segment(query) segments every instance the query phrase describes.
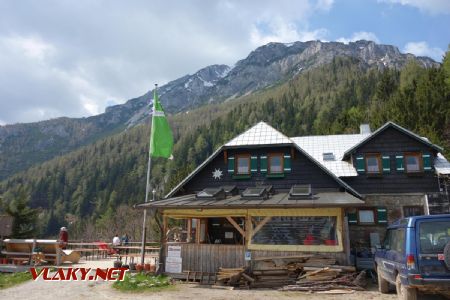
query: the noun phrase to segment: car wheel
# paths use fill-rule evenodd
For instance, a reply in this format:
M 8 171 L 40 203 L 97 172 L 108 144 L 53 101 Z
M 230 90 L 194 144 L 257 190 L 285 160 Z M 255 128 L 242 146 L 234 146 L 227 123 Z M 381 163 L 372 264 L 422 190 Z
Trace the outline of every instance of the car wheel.
M 449 268 L 450 270 L 450 242 L 448 242 L 444 248 L 444 261 L 448 269 Z
M 417 300 L 417 289 L 413 288 L 409 288 L 405 286 L 401 283 L 400 276 L 401 275 L 397 275 L 396 280 L 396 285 L 397 295 L 400 300 Z
M 389 282 L 384 279 L 381 275 L 381 271 L 379 267 L 377 267 L 377 271 L 378 285 L 378 289 L 380 293 L 388 293 L 389 291 Z

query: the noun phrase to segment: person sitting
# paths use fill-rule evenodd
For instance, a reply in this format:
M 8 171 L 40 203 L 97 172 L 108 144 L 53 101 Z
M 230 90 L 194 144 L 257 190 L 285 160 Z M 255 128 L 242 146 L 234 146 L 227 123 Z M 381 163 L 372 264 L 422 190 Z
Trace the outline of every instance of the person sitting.
M 116 234 L 113 238 L 113 239 L 112 243 L 113 247 L 120 246 L 121 242 L 121 241 L 118 234 Z

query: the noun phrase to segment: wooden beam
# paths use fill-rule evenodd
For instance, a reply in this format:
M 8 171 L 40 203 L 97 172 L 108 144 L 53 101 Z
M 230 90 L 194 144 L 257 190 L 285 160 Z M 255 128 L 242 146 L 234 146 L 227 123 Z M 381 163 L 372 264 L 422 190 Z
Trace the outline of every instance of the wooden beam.
M 163 229 L 164 237 L 164 241 L 167 241 L 167 237 L 169 232 L 168 229 L 168 217 L 165 215 L 163 215 Z
M 267 216 L 254 228 L 256 229 L 253 229 L 251 236 L 253 237 L 266 223 L 270 221 L 272 217 L 271 216 Z
M 196 244 L 200 244 L 200 233 L 201 219 L 197 218 L 196 221 Z
M 193 219 L 189 218 L 187 220 L 187 242 L 191 242 L 191 238 L 192 224 L 192 220 Z
M 226 218 L 235 228 L 235 229 L 239 231 L 241 235 L 245 238 L 245 231 L 236 223 L 232 217 L 227 216 Z

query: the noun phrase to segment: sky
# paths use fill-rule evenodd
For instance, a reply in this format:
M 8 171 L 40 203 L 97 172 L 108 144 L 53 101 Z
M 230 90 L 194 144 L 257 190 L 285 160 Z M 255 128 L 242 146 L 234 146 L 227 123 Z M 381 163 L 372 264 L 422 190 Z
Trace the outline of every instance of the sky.
M 181 0 L 177 1 L 161 0 L 0 0 L 0 125 L 39 121 L 63 116 L 74 117 L 85 117 L 102 113 L 107 106 L 123 103 L 152 89 L 154 83 L 163 84 L 212 64 L 234 64 L 259 46 L 272 42 L 286 42 L 315 40 L 348 42 L 363 39 L 397 46 L 401 51 L 426 56 L 441 62 L 450 42 L 450 0 L 215 0 Z

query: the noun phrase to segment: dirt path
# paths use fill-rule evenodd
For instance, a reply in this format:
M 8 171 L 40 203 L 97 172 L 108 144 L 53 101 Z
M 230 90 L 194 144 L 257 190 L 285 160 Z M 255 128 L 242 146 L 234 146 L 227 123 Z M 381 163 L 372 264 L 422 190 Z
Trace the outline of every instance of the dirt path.
M 44 282 L 39 280 L 37 281 L 30 281 L 20 285 L 4 290 L 0 290 L 0 299 L 39 299 L 54 300 L 91 299 L 128 299 L 132 298 L 136 299 L 199 299 L 203 300 L 210 299 L 218 300 L 225 299 L 243 299 L 247 300 L 272 299 L 282 300 L 285 299 L 306 299 L 311 300 L 318 299 L 373 300 L 380 300 L 397 299 L 395 294 L 382 295 L 372 288 L 368 291 L 342 295 L 307 294 L 299 292 L 282 292 L 274 290 L 233 290 L 215 289 L 208 287 L 191 284 L 177 284 L 173 290 L 151 293 L 152 292 L 136 294 L 124 293 L 116 291 L 111 287 L 111 283 L 105 282 Z

